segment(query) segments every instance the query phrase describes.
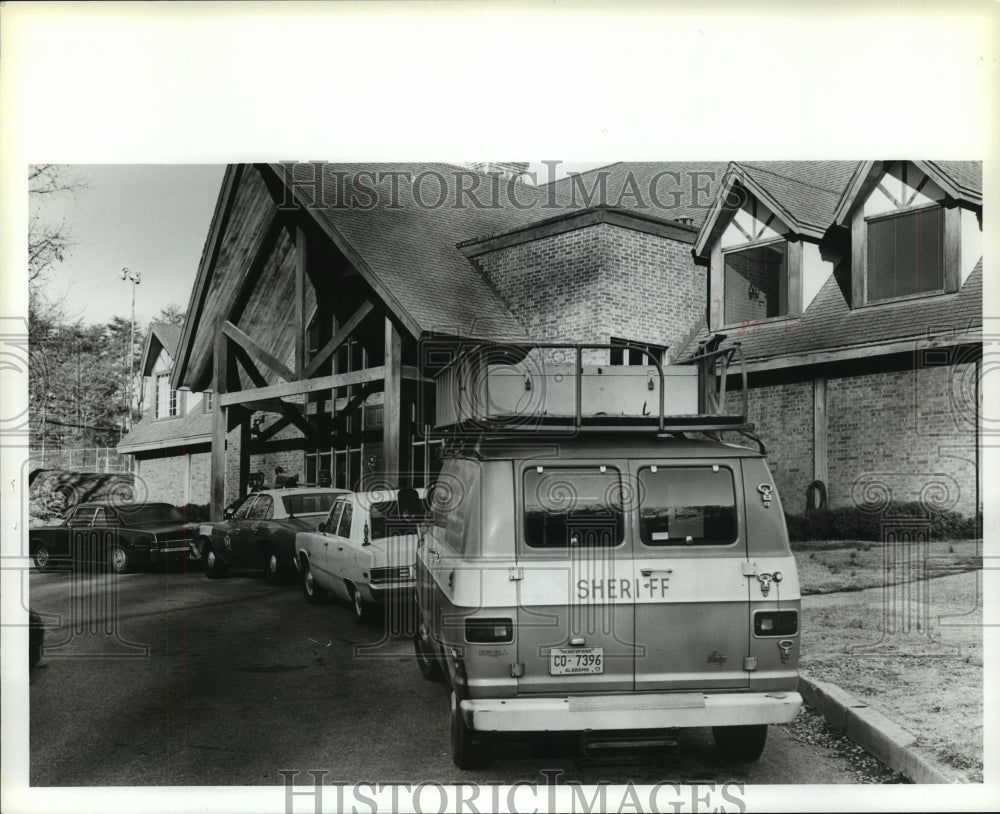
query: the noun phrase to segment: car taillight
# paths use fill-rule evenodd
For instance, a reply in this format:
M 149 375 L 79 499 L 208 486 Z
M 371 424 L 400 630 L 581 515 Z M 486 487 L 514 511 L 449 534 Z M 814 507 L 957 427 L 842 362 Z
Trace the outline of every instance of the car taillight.
M 465 638 L 468 643 L 500 643 L 513 641 L 513 620 L 509 618 L 470 618 L 465 621 Z
M 383 567 L 371 568 L 371 582 L 381 582 L 390 581 L 409 580 L 414 578 L 414 569 L 412 565 L 405 566 Z
M 754 636 L 782 636 L 793 635 L 798 632 L 798 612 L 793 610 L 778 611 L 774 610 L 765 610 L 754 613 Z

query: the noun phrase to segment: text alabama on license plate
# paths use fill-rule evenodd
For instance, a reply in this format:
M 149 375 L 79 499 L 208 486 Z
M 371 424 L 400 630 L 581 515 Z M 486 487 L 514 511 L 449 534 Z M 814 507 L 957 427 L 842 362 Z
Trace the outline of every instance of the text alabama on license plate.
M 593 674 L 603 673 L 603 647 L 575 647 L 573 648 L 552 648 L 550 654 L 550 675 Z

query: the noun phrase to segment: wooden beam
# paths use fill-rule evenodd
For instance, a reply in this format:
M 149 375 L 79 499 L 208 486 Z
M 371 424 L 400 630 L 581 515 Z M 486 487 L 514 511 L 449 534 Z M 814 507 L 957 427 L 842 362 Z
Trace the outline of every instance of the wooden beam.
M 232 351 L 234 356 L 247 373 L 249 377 L 256 387 L 269 386 L 267 381 L 245 349 L 238 345 L 232 345 Z
M 852 217 L 851 228 L 852 235 L 851 240 L 851 308 L 855 309 L 865 305 L 867 297 L 866 286 L 867 246 L 867 227 L 864 217 L 863 206 L 859 206 Z
M 948 292 L 958 291 L 961 286 L 961 225 L 962 209 L 952 202 L 950 206 L 946 206 L 943 211 L 943 243 L 944 289 Z
M 225 497 L 226 444 L 227 426 L 227 410 L 225 405 L 217 403 L 213 413 L 212 428 L 210 507 L 210 515 L 213 520 L 221 520 L 223 511 L 226 504 Z M 217 400 L 223 396 L 227 389 L 228 338 L 222 331 L 222 321 L 218 320 L 215 328 L 213 369 L 214 385 Z
M 296 239 L 297 261 L 295 265 L 295 291 L 294 312 L 295 346 L 294 352 L 295 378 L 302 379 L 305 363 L 305 336 L 306 332 L 305 301 L 305 291 L 306 271 L 308 259 L 308 235 L 300 225 L 297 229 Z
M 390 318 L 385 316 L 384 389 L 383 416 L 383 472 L 393 486 L 398 488 L 400 484 L 400 472 L 402 396 L 401 377 L 401 341 L 399 333 Z
M 248 335 L 231 322 L 225 321 L 222 327 L 223 332 L 238 345 L 255 355 L 262 362 L 285 381 L 293 381 L 298 377 L 280 360 L 262 347 Z
M 366 299 L 323 348 L 319 350 L 304 370 L 304 378 L 311 378 L 319 368 L 346 340 L 373 308 L 373 304 Z
M 827 379 L 817 377 L 814 381 L 814 399 L 813 440 L 814 456 L 813 479 L 822 481 L 825 485 L 829 483 L 828 474 Z
M 284 416 L 263 431 L 258 435 L 257 442 L 259 444 L 266 442 L 279 432 L 291 424 L 291 420 L 288 416 Z
M 288 382 L 220 395 L 219 403 L 225 406 L 229 406 L 262 399 L 268 399 L 321 391 L 339 387 L 383 379 L 385 375 L 385 366 L 376 366 L 357 371 L 304 380 Z

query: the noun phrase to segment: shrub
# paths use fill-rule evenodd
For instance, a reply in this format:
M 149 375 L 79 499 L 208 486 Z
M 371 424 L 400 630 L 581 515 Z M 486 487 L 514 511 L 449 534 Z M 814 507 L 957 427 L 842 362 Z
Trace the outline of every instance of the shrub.
M 925 519 L 929 524 L 930 539 L 971 539 L 979 536 L 981 517 L 968 517 L 953 511 L 932 512 L 919 502 L 892 503 L 880 511 L 874 506 L 859 506 L 840 507 L 812 510 L 804 515 L 785 515 L 790 539 L 794 541 L 825 540 L 857 540 L 879 542 L 883 540 L 883 523 L 902 518 Z

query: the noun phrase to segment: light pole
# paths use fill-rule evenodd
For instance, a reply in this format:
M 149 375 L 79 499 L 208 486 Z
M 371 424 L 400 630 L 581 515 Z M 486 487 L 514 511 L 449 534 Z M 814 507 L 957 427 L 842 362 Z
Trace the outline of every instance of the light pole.
M 127 429 L 132 430 L 132 403 L 134 387 L 134 376 L 133 372 L 134 358 L 135 300 L 135 288 L 141 281 L 141 271 L 132 271 L 124 266 L 119 274 L 122 281 L 128 280 L 132 285 L 131 313 L 129 347 L 129 363 L 126 412 Z

